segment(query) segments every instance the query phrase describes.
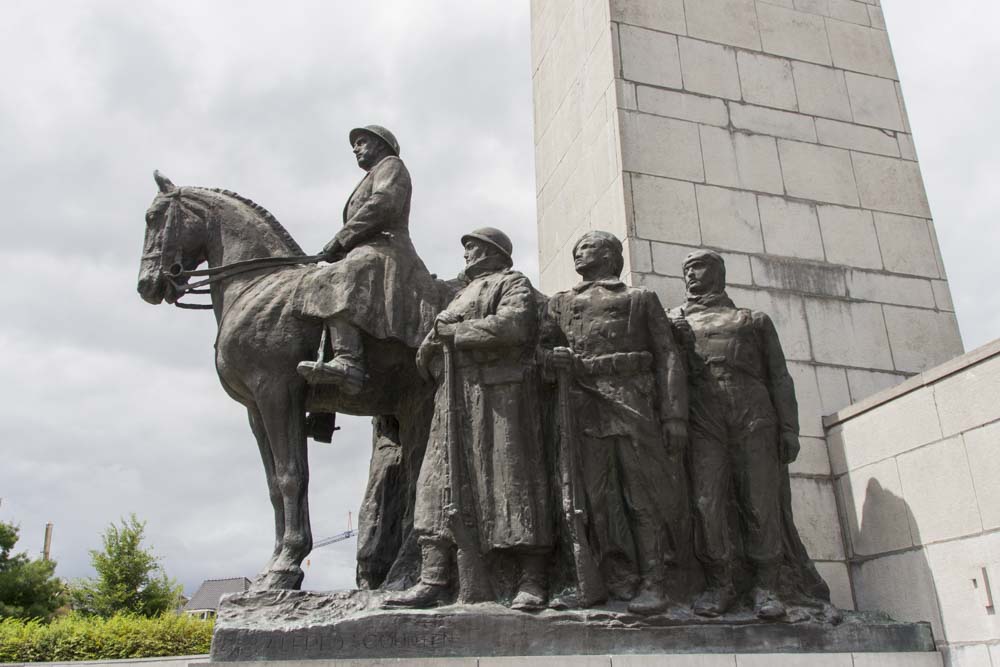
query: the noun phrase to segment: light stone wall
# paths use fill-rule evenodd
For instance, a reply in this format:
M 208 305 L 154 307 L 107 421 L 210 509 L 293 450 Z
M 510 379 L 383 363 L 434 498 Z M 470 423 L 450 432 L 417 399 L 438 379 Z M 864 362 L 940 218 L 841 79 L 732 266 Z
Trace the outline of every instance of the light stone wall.
M 655 289 L 667 308 L 684 302 L 681 261 L 695 247 L 715 248 L 725 256 L 731 295 L 738 305 L 765 311 L 775 320 L 795 381 L 800 404 L 802 454 L 792 468 L 794 509 L 803 539 L 842 607 L 854 605 L 845 551 L 835 509 L 834 487 L 821 418 L 959 354 L 963 350 L 879 1 L 831 0 L 531 0 L 540 286 L 548 294 L 575 283 L 570 248 L 583 231 L 599 227 L 626 238 L 626 282 Z
M 826 418 L 832 466 L 843 522 L 855 597 L 859 609 L 881 609 L 900 620 L 929 620 L 951 666 L 1000 666 L 1000 617 L 996 613 L 1000 598 L 1000 349 L 1000 339 Z

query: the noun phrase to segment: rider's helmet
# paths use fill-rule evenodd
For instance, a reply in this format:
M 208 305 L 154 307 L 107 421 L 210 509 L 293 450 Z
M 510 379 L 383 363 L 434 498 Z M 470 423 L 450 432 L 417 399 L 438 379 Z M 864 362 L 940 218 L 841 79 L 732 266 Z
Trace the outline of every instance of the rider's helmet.
M 468 239 L 476 239 L 484 242 L 495 248 L 500 250 L 508 259 L 512 259 L 512 243 L 509 237 L 504 233 L 498 229 L 491 227 L 482 227 L 460 237 L 463 246 Z
M 352 129 L 349 133 L 349 140 L 352 147 L 358 135 L 363 133 L 372 135 L 380 139 L 388 145 L 394 155 L 398 157 L 400 152 L 399 143 L 391 131 L 384 127 L 379 125 L 370 125 Z

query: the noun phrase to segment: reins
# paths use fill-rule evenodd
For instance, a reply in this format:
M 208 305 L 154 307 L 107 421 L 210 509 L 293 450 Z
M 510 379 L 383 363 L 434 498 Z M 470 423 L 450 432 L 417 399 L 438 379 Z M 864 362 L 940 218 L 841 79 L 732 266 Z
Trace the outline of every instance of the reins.
M 210 294 L 209 285 L 249 272 L 264 269 L 273 269 L 294 265 L 313 264 L 324 260 L 327 255 L 319 255 L 299 256 L 269 257 L 243 260 L 219 266 L 202 269 L 186 270 L 177 262 L 164 272 L 164 276 L 172 285 L 176 293 L 175 306 L 184 309 L 213 309 L 212 304 L 197 304 L 181 303 L 180 298 L 188 294 Z M 191 283 L 180 283 L 179 279 L 187 279 L 194 277 L 204 277 L 204 279 Z

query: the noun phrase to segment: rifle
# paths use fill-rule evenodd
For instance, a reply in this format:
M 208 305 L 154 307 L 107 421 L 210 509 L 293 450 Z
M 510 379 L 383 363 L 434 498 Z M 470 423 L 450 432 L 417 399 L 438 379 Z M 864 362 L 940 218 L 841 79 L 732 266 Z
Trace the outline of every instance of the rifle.
M 577 478 L 576 451 L 579 445 L 575 435 L 575 423 L 570 404 L 570 385 L 572 381 L 568 369 L 559 369 L 557 375 L 559 421 L 561 426 L 559 437 L 559 452 L 562 505 L 571 546 L 577 582 L 577 604 L 582 607 L 588 607 L 607 600 L 607 590 L 586 536 L 585 505 Z
M 446 421 L 446 430 L 448 441 L 448 482 L 445 492 L 445 516 L 457 549 L 458 592 L 457 602 L 467 604 L 495 600 L 481 550 L 477 520 L 466 511 L 463 495 L 463 482 L 465 478 L 461 458 L 461 435 L 458 414 L 459 409 L 455 396 L 455 378 L 453 352 L 449 343 L 442 340 L 444 397 L 447 406 Z

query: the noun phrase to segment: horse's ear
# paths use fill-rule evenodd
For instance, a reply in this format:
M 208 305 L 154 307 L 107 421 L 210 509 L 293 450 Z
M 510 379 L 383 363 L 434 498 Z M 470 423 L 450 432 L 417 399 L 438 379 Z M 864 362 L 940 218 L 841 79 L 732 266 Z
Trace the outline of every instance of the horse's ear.
M 176 189 L 176 186 L 165 176 L 157 170 L 154 170 L 154 178 L 159 188 L 160 192 L 166 194 Z

